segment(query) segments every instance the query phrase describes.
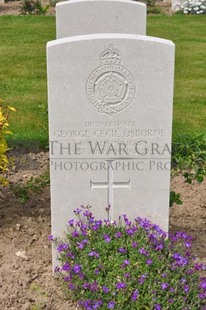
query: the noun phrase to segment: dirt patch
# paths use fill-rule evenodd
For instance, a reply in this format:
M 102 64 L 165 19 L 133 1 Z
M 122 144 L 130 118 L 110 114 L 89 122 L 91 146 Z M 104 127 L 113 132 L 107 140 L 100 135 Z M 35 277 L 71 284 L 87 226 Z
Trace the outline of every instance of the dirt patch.
M 20 15 L 22 5 L 22 1 L 11 1 L 1 4 L 0 5 L 0 16 L 3 15 Z M 51 6 L 48 10 L 46 14 L 47 15 L 54 15 L 55 13 L 55 7 Z M 48 3 L 48 1 L 44 0 L 40 2 L 43 4 L 41 5 L 46 6 Z
M 19 15 L 20 13 L 20 3 L 22 2 L 18 1 L 13 1 L 15 2 L 9 2 L 2 4 L 0 4 L 0 15 Z
M 66 309 L 74 310 L 78 308 L 71 302 L 65 300 L 56 280 L 52 275 L 51 262 L 51 246 L 47 239 L 51 231 L 50 218 L 50 197 L 49 188 L 47 185 L 41 194 L 31 194 L 29 201 L 22 204 L 19 200 L 9 188 L 1 189 L 0 196 L 0 276 L 0 309 L 5 310 L 29 310 L 35 305 L 37 309 L 59 310 Z M 191 185 L 185 183 L 182 176 L 178 175 L 172 179 L 172 190 L 180 192 L 183 202 L 182 206 L 175 205 L 171 208 L 170 215 L 170 231 L 185 231 L 194 237 L 193 247 L 193 253 L 202 261 L 206 262 L 206 183 Z M 13 169 L 9 176 L 10 181 L 14 184 L 23 184 L 30 179 L 31 176 L 37 177 L 48 172 L 48 153 L 42 152 L 36 153 L 25 153 L 18 150 L 15 155 L 16 157 L 16 163 Z

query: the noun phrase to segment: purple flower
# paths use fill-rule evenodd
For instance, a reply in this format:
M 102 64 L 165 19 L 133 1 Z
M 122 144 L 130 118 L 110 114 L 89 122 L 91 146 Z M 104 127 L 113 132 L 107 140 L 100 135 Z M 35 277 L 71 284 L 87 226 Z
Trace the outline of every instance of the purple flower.
M 143 255 L 146 256 L 150 255 L 149 254 L 144 248 L 141 248 L 138 252 Z
M 68 224 L 71 226 L 75 225 L 74 224 L 74 219 L 72 219 L 68 221 Z
M 74 210 L 74 213 L 78 215 L 79 214 L 83 211 L 82 210 L 78 208 Z
M 106 234 L 104 234 L 103 237 L 106 243 L 109 243 L 111 240 L 111 238 Z
M 199 298 L 202 299 L 206 299 L 206 292 L 198 294 Z
M 126 284 L 124 282 L 120 282 L 116 284 L 116 288 L 119 289 L 125 289 L 126 288 Z
M 85 245 L 83 243 L 79 242 L 77 242 L 77 245 L 78 249 L 82 250 L 82 248 L 83 250 Z
M 169 286 L 168 283 L 162 283 L 161 286 L 162 290 L 166 290 Z
M 99 225 L 97 224 L 94 225 L 90 228 L 94 231 L 98 230 L 99 229 Z
M 194 274 L 194 270 L 192 269 L 190 269 L 185 272 L 187 273 L 185 274 L 190 275 Z
M 186 242 L 185 245 L 186 248 L 191 248 L 191 243 L 190 242 Z
M 71 258 L 74 259 L 75 257 L 71 251 L 70 251 L 66 253 L 66 256 Z
M 90 284 L 86 282 L 81 286 L 85 289 L 89 289 L 90 288 Z
M 197 270 L 201 270 L 203 266 L 203 264 L 200 264 L 196 263 L 194 267 L 196 271 Z
M 95 221 L 96 225 L 101 226 L 102 224 L 102 220 L 99 220 Z
M 132 248 L 136 248 L 138 245 L 138 243 L 137 242 L 133 242 L 132 244 Z
M 79 274 L 81 270 L 81 266 L 77 264 L 75 264 L 73 268 L 75 274 Z
M 119 230 L 117 233 L 116 231 L 115 237 L 117 238 L 121 238 L 122 236 L 122 234 Z
M 115 305 L 115 302 L 111 301 L 108 303 L 108 309 L 114 309 Z
M 185 240 L 189 240 L 187 239 L 191 240 L 191 237 L 184 232 L 177 232 L 175 235 L 176 237 L 180 239 L 181 238 Z
M 59 253 L 68 249 L 69 247 L 69 245 L 67 244 L 61 243 L 63 244 L 60 244 L 57 248 L 57 250 Z
M 54 272 L 59 272 L 60 271 L 60 267 L 56 266 L 55 265 Z
M 132 292 L 132 294 L 131 298 L 133 301 L 137 300 L 139 293 L 139 292 L 136 288 L 136 290 Z
M 130 236 L 131 236 L 135 233 L 136 229 L 135 227 L 131 227 L 131 228 L 126 229 L 126 233 Z
M 151 259 L 147 259 L 146 263 L 149 267 L 153 262 Z
M 124 268 L 130 264 L 130 261 L 127 259 L 126 258 L 121 266 L 121 268 Z
M 69 276 L 64 277 L 64 281 L 67 282 L 71 281 L 72 278 L 70 274 Z
M 184 286 L 184 290 L 187 294 L 189 291 L 189 287 L 186 283 Z
M 79 273 L 79 277 L 82 281 L 84 279 L 85 275 L 83 273 Z
M 186 266 L 188 264 L 188 260 L 182 256 L 178 253 L 174 253 L 173 256 L 173 257 L 175 260 L 176 265 L 180 267 Z
M 164 248 L 164 244 L 161 243 L 159 244 L 155 247 L 155 251 L 156 249 L 158 251 L 163 249 Z
M 48 241 L 54 241 L 54 236 L 53 235 L 49 235 L 48 237 Z
M 153 229 L 157 231 L 155 232 L 158 232 L 160 234 L 165 234 L 165 233 L 158 225 L 154 224 L 153 226 L 152 224 Z
M 67 262 L 63 265 L 62 269 L 63 271 L 67 271 L 71 270 L 71 267 L 69 263 Z
M 95 281 L 91 284 L 90 289 L 92 292 L 99 290 L 98 289 L 98 283 L 99 282 Z
M 84 216 L 88 218 L 92 218 L 93 215 L 90 211 L 86 210 L 83 214 Z
M 131 264 L 130 263 L 130 261 L 128 260 L 124 260 L 124 264 L 127 265 Z
M 95 251 L 92 251 L 88 253 L 88 256 L 92 257 L 99 258 L 99 253 Z
M 106 286 L 102 286 L 102 289 L 104 293 L 108 293 L 110 291 L 108 287 Z
M 129 274 L 128 272 L 124 274 L 125 279 L 126 278 L 130 278 L 130 272 Z
M 71 283 L 69 283 L 68 286 L 70 290 L 74 290 L 75 288 L 75 286 Z
M 206 278 L 201 278 L 200 281 L 199 287 L 205 291 L 206 291 Z
M 155 310 L 161 310 L 162 309 L 160 304 L 156 304 L 155 306 Z
M 72 233 L 72 237 L 78 237 L 79 235 L 80 234 L 76 231 L 78 230 L 74 230 Z
M 125 254 L 126 254 L 127 251 L 123 248 L 121 246 L 118 250 L 120 253 Z
M 122 264 L 121 268 L 124 268 L 130 264 L 130 261 L 128 260 L 124 260 L 123 264 Z
M 126 225 L 129 226 L 131 225 L 131 221 L 129 221 L 126 215 L 127 214 L 123 214 L 123 217 Z
M 140 226 L 143 227 L 147 232 L 151 227 L 152 226 L 150 221 L 147 219 L 142 219 L 138 217 L 139 218 L 134 219 L 138 222 L 139 222 Z
M 147 275 L 143 274 L 139 277 L 138 282 L 141 284 L 143 284 L 146 278 L 146 276 Z

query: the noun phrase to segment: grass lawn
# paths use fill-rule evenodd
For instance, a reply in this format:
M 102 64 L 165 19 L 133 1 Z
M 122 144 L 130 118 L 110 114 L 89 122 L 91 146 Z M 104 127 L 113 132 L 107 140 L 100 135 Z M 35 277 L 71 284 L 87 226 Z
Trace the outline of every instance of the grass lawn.
M 46 42 L 55 39 L 55 17 L 51 16 L 0 16 L 0 37 L 1 41 L 0 48 L 0 97 L 8 103 L 16 108 L 17 112 L 13 114 L 10 121 L 11 125 L 11 129 L 14 133 L 13 139 L 15 139 L 17 143 L 33 141 L 39 145 L 48 145 L 47 95 L 46 76 Z M 148 16 L 147 24 L 147 35 L 155 36 L 172 40 L 176 45 L 175 91 L 174 100 L 174 118 L 173 135 L 196 131 L 197 132 L 206 132 L 206 37 L 205 33 L 206 25 L 206 20 L 205 16 L 184 16 L 180 15 L 172 16 L 158 15 L 160 16 Z
M 156 36 L 171 40 L 176 44 L 175 75 L 174 103 L 173 122 L 173 135 L 191 132 L 206 132 L 206 36 L 205 32 L 206 26 L 206 16 L 189 16 L 178 15 L 174 16 L 150 16 L 148 19 L 147 35 Z
M 51 16 L 0 16 L 0 37 L 1 41 L 0 48 L 0 98 L 4 99 L 6 103 L 8 103 L 16 108 L 17 112 L 13 114 L 10 122 L 12 130 L 14 134 L 13 138 L 19 143 L 23 142 L 28 143 L 32 140 L 34 143 L 48 145 L 47 95 L 46 66 L 46 42 L 55 39 L 55 18 Z

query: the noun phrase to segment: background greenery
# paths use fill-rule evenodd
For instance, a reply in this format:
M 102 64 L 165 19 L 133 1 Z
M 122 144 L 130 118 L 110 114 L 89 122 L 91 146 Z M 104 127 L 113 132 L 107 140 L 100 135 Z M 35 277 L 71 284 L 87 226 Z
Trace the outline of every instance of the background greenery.
M 46 42 L 55 39 L 55 16 L 0 16 L 0 36 L 1 40 L 0 49 L 0 96 L 7 103 L 15 107 L 18 111 L 13 114 L 10 121 L 11 129 L 14 133 L 11 143 L 26 143 L 30 144 L 32 140 L 36 144 L 46 146 L 48 141 L 47 98 L 46 73 Z M 206 79 L 206 38 L 205 33 L 206 21 L 205 16 L 192 16 L 176 15 L 172 16 L 158 15 L 158 16 L 147 16 L 147 35 L 159 37 L 172 40 L 176 45 L 175 89 L 174 100 L 174 110 L 173 133 L 174 138 L 180 134 L 190 133 L 194 132 L 201 133 L 205 132 L 206 126 L 206 87 L 205 83 Z

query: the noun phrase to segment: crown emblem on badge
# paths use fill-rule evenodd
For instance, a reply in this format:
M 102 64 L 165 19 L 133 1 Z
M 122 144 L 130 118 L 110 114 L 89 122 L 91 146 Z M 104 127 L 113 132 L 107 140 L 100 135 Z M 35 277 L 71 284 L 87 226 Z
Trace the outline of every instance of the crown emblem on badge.
M 109 48 L 101 53 L 100 58 L 102 65 L 111 64 L 120 64 L 121 62 L 121 56 L 118 50 L 114 48 L 113 47 L 112 43 L 110 46 L 109 44 Z
M 121 65 L 122 57 L 119 51 L 110 44 L 108 49 L 104 50 L 100 55 L 101 66 L 94 70 L 90 75 L 87 81 L 87 85 L 86 90 L 88 98 L 93 105 L 99 113 L 105 113 L 111 116 L 121 111 L 129 106 L 134 97 L 135 93 L 135 87 L 134 80 L 132 75 L 126 68 Z

